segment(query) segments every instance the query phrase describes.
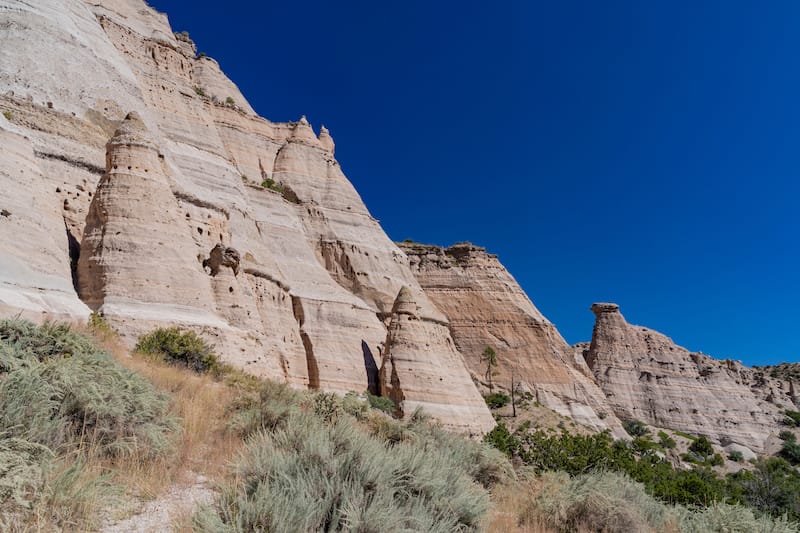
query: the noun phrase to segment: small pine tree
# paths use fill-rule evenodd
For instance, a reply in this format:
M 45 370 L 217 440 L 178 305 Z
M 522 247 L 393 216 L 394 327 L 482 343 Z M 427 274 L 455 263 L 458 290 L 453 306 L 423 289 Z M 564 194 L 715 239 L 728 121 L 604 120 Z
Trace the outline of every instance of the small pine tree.
M 487 364 L 487 367 L 485 375 L 490 391 L 493 392 L 493 382 L 492 378 L 495 372 L 496 367 L 498 366 L 497 355 L 494 349 L 488 346 L 487 346 L 483 352 L 481 356 L 481 360 Z

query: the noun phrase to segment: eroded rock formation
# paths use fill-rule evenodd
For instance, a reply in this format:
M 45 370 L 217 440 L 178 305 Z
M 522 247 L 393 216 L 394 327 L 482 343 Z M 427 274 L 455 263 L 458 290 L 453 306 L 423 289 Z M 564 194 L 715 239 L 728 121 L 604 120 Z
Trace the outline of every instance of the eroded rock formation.
M 408 416 L 418 408 L 446 422 L 446 426 L 454 430 L 477 433 L 487 431 L 495 425 L 483 399 L 474 386 L 458 352 L 453 344 L 447 329 L 447 324 L 422 315 L 412 293 L 406 286 L 399 291 L 393 307 L 385 345 L 386 349 L 380 371 L 380 384 L 382 394 L 392 399 L 399 407 L 403 415 Z
M 615 411 L 621 418 L 642 420 L 655 426 L 679 430 L 696 435 L 703 435 L 723 446 L 734 444 L 746 446 L 756 452 L 763 452 L 770 434 L 778 432 L 781 409 L 792 405 L 792 388 L 789 383 L 768 379 L 763 373 L 730 360 L 721 361 L 676 345 L 666 336 L 654 330 L 628 324 L 615 303 L 596 303 L 590 308 L 597 317 L 591 343 L 585 354 L 586 361 Z
M 554 326 L 541 314 L 511 275 L 494 255 L 486 253 L 485 249 L 464 243 L 445 248 L 414 243 L 399 243 L 409 258 L 412 270 L 428 296 L 447 317 L 456 348 L 462 353 L 474 379 L 486 389 L 485 366 L 480 354 L 490 345 L 498 354 L 498 366 L 492 382 L 500 388 L 510 390 L 512 375 L 521 388 L 534 394 L 537 401 L 590 427 L 601 429 L 609 428 L 620 436 L 625 433 L 582 359 L 576 363 L 573 351 Z
M 195 329 L 214 343 L 224 359 L 249 371 L 303 387 L 378 392 L 378 376 L 392 303 L 401 287 L 408 286 L 424 318 L 446 325 L 446 319 L 427 298 L 408 267 L 408 260 L 371 216 L 334 157 L 335 142 L 326 128 L 317 136 L 306 117 L 292 123 L 273 123 L 259 116 L 212 58 L 199 57 L 189 36 L 172 32 L 166 17 L 139 0 L 44 0 L 34 3 L 0 0 L 0 133 L 3 143 L 0 172 L 6 196 L 0 212 L 0 311 L 85 319 L 91 309 L 103 313 L 130 343 L 153 327 L 175 324 Z M 468 390 L 429 395 L 445 423 L 471 431 L 486 430 L 487 408 L 447 404 L 462 397 L 480 398 L 472 382 L 455 380 Z M 447 360 L 454 375 L 468 375 L 459 355 Z M 439 326 L 440 341 L 453 345 L 446 326 Z

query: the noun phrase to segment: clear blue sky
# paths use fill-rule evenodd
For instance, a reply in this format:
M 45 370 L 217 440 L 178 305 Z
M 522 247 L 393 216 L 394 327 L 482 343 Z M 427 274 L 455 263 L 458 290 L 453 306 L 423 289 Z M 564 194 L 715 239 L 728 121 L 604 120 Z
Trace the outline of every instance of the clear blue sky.
M 277 121 L 295 120 L 305 113 L 317 130 L 322 122 L 332 131 L 342 166 L 390 237 L 446 245 L 467 239 L 496 253 L 537 305 L 570 342 L 589 340 L 594 320 L 587 307 L 594 301 L 617 301 L 630 322 L 657 328 L 688 348 L 756 364 L 799 359 L 800 181 L 800 2 L 685 1 L 483 2 L 468 1 L 334 2 L 151 0 L 151 5 L 169 14 L 174 30 L 188 30 L 200 49 L 218 60 L 260 114 Z

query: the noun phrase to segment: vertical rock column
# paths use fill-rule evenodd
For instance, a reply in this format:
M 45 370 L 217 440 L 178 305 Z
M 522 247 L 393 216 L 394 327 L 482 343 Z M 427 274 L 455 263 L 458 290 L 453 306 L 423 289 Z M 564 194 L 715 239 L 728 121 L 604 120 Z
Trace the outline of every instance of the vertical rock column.
M 99 183 L 88 213 L 78 268 L 79 291 L 83 300 L 93 309 L 102 308 L 106 315 L 225 327 L 223 323 L 213 312 L 215 306 L 209 281 L 198 259 L 190 234 L 190 229 L 181 218 L 179 208 L 163 169 L 162 157 L 143 122 L 136 113 L 129 113 L 106 146 L 106 172 Z
M 471 434 L 481 434 L 493 429 L 495 422 L 484 401 L 471 379 L 461 356 L 454 347 L 446 324 L 420 316 L 417 305 L 409 288 L 402 287 L 394 304 L 386 344 L 386 351 L 380 371 L 381 393 L 396 402 L 405 417 L 419 407 L 450 429 Z

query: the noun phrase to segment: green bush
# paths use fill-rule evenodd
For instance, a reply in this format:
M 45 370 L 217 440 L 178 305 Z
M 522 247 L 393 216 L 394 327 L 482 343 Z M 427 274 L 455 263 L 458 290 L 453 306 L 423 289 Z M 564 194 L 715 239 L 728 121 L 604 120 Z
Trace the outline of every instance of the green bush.
M 675 448 L 676 444 L 675 440 L 669 436 L 665 431 L 659 431 L 658 434 L 659 440 L 659 444 L 665 449 L 671 449 Z
M 506 394 L 502 392 L 498 392 L 487 395 L 485 398 L 486 405 L 491 409 L 498 409 L 503 407 L 507 405 L 510 401 L 510 397 Z
M 706 437 L 702 436 L 696 440 L 689 446 L 689 450 L 701 461 L 707 461 L 714 453 L 713 447 Z
M 800 445 L 793 441 L 785 441 L 779 453 L 780 457 L 786 459 L 790 464 L 795 465 L 800 464 Z
M 786 442 L 795 443 L 797 439 L 796 435 L 792 432 L 788 430 L 783 430 L 779 433 L 778 437 L 782 440 Z
M 268 189 L 281 193 L 285 192 L 283 186 L 278 183 L 272 178 L 267 178 L 262 181 L 261 186 Z
M 171 364 L 176 364 L 184 366 L 198 373 L 211 372 L 220 372 L 221 364 L 210 346 L 200 337 L 192 331 L 183 330 L 177 327 L 158 329 L 139 338 L 135 350 L 141 353 L 156 356 Z
M 785 417 L 783 423 L 791 427 L 800 427 L 800 412 L 791 410 L 784 411 Z
M 388 397 L 372 395 L 371 393 L 367 392 L 366 393 L 367 400 L 370 407 L 390 414 L 394 413 L 396 409 L 395 403 Z
M 11 121 L 13 118 L 13 114 L 12 112 L 7 110 L 3 112 L 3 116 L 4 116 L 6 120 Z
M 628 420 L 623 422 L 623 426 L 628 434 L 634 437 L 642 437 L 646 435 L 650 432 L 645 423 L 641 421 L 637 420 Z
M 224 487 L 215 506 L 202 508 L 193 518 L 195 530 L 220 532 L 233 531 L 466 531 L 479 529 L 488 506 L 488 493 L 483 489 L 512 474 L 509 463 L 496 450 L 445 431 L 417 412 L 406 421 L 398 421 L 377 412 L 368 413 L 356 408 L 363 421 L 359 422 L 348 414 L 355 400 L 353 396 L 341 399 L 334 395 L 301 393 L 280 385 L 265 383 L 262 389 L 239 402 L 234 408 L 235 425 L 242 434 L 251 435 L 242 458 L 236 465 L 236 482 Z
M 229 105 L 234 105 L 235 103 L 234 99 L 232 97 L 228 96 L 227 98 L 226 96 L 226 104 Z
M 742 452 L 736 450 L 732 451 L 728 454 L 728 459 L 734 462 L 741 462 L 744 460 L 744 456 Z
M 0 435 L 8 435 L 46 446 L 58 453 L 73 451 L 79 448 L 104 455 L 131 454 L 135 452 L 159 454 L 170 448 L 169 438 L 176 427 L 176 421 L 170 417 L 168 399 L 143 378 L 123 368 L 107 354 L 97 349 L 88 338 L 73 332 L 64 324 L 44 324 L 38 327 L 24 320 L 0 321 L 0 363 L 7 374 L 0 381 Z
M 196 86 L 195 88 L 194 86 L 194 91 L 198 96 L 202 97 L 206 97 L 206 94 L 204 89 L 198 86 Z M 205 54 L 201 53 L 198 57 L 205 57 Z

